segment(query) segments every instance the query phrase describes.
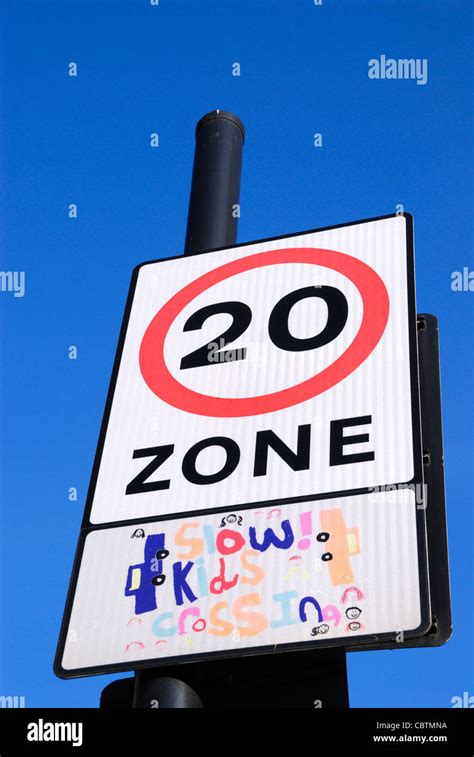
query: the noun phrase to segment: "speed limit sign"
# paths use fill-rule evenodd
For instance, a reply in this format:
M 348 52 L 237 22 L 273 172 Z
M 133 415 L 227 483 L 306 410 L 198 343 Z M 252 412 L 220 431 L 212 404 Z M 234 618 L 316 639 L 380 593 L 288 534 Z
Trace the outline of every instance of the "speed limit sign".
M 76 629 L 87 609 L 104 548 L 99 543 L 119 538 L 127 545 L 120 601 L 126 605 L 124 616 L 160 611 L 159 596 L 175 588 L 166 601 L 196 609 L 199 596 L 211 596 L 217 585 L 234 597 L 227 622 L 235 632 L 235 602 L 242 598 L 235 565 L 229 573 L 225 561 L 247 544 L 254 556 L 266 552 L 265 543 L 281 550 L 300 545 L 300 552 L 288 558 L 296 564 L 308 545 L 330 546 L 318 559 L 327 564 L 321 590 L 337 587 L 339 604 L 345 590 L 372 588 L 371 606 L 361 623 L 358 605 L 342 626 L 311 593 L 320 610 L 312 643 L 359 638 L 398 631 L 418 634 L 428 621 L 423 506 L 417 494 L 422 488 L 413 257 L 411 217 L 406 213 L 232 247 L 194 256 L 169 258 L 141 264 L 134 272 L 85 514 L 80 554 L 91 563 L 84 574 L 77 563 L 63 630 L 61 671 L 140 663 L 158 656 L 137 647 L 105 658 L 95 642 L 67 646 L 66 639 L 72 613 Z M 192 656 L 230 649 L 225 634 L 209 632 L 210 619 L 203 616 L 204 627 L 176 634 L 176 645 L 166 635 L 165 656 Z M 282 632 L 268 606 L 262 639 L 239 644 L 243 648 L 308 641 L 300 629 Z M 209 574 L 196 576 L 201 595 L 191 579 L 201 543 L 213 565 Z M 198 646 L 185 648 L 178 637 L 190 634 L 200 638 Z M 163 624 L 155 619 L 150 638 L 158 642 Z M 216 527 L 228 532 L 219 550 Z M 391 609 L 387 594 L 392 591 L 401 593 Z M 127 552 L 143 538 L 140 556 Z M 109 546 L 116 562 L 123 548 Z M 271 517 L 279 518 L 279 531 L 271 530 Z M 337 608 L 336 599 L 328 594 L 326 606 Z M 265 594 L 274 596 L 276 587 L 268 585 Z M 409 571 L 409 591 L 403 586 Z M 103 614 L 103 597 L 96 613 Z
M 415 314 L 406 241 L 406 216 L 393 217 L 188 257 L 146 263 L 135 270 L 126 323 L 90 509 L 90 522 L 96 524 L 334 493 L 409 481 L 414 477 L 418 453 L 415 442 L 418 430 L 416 368 L 410 358 L 410 330 L 415 330 Z

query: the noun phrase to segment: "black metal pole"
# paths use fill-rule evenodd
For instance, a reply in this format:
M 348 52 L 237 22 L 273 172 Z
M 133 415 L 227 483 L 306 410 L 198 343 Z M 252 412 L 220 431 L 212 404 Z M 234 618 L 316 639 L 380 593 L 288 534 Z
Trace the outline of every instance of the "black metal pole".
M 198 695 L 187 683 L 172 677 L 160 676 L 158 669 L 150 669 L 136 672 L 133 700 L 133 708 L 163 709 L 178 708 L 202 708 L 202 702 Z
M 217 110 L 202 117 L 196 126 L 196 145 L 185 247 L 185 256 L 234 244 L 237 240 L 242 152 L 245 135 L 243 124 L 234 114 Z M 327 707 L 348 707 L 348 688 L 345 650 L 336 648 L 327 650 L 319 650 L 301 655 L 280 655 L 274 661 L 263 658 L 253 657 L 245 666 L 242 659 L 237 669 L 235 664 L 218 665 L 213 675 L 208 664 L 209 684 L 215 683 L 215 688 L 221 692 L 224 698 L 224 687 L 219 677 L 222 668 L 234 671 L 228 675 L 230 688 L 236 691 L 225 691 L 228 706 L 232 703 L 234 693 L 237 701 L 244 694 L 246 701 L 256 705 L 259 700 L 281 702 L 283 706 L 291 706 L 291 700 L 295 699 L 303 706 L 308 706 L 312 691 L 315 700 Z M 287 682 L 282 691 L 272 691 L 275 687 L 268 672 L 269 668 L 279 669 Z M 191 675 L 191 679 L 196 678 L 200 691 L 206 692 L 206 682 L 201 680 L 199 675 Z M 308 686 L 307 671 L 312 667 L 315 672 L 315 681 Z M 250 689 L 259 685 L 261 693 L 252 701 Z M 300 689 L 301 697 L 287 695 L 291 687 Z M 242 679 L 239 683 L 239 673 Z
M 345 649 L 335 648 L 324 650 L 314 650 L 302 653 L 285 653 L 274 656 L 258 656 L 166 667 L 161 669 L 152 668 L 136 672 L 132 707 L 145 708 L 182 708 L 203 707 L 200 698 L 189 684 L 177 679 L 177 675 L 184 677 L 197 689 L 212 709 L 221 707 L 235 709 L 245 703 L 250 707 L 293 708 L 348 707 L 348 692 Z M 244 128 L 239 119 L 233 114 L 217 110 L 204 116 L 197 124 L 195 153 L 184 255 L 198 254 L 204 251 L 232 245 L 236 242 L 239 211 L 240 182 Z M 101 706 L 115 707 L 125 699 L 131 699 L 131 686 L 123 683 L 119 692 L 117 684 L 104 690 Z
M 242 152 L 244 137 L 244 128 L 240 120 L 233 114 L 220 110 L 216 110 L 207 114 L 200 119 L 196 127 L 196 142 L 185 245 L 185 256 L 233 244 L 237 240 Z M 152 668 L 135 672 L 133 708 L 191 708 L 202 707 L 202 703 L 195 691 L 186 683 L 173 677 L 161 676 L 159 670 Z
M 243 125 L 239 118 L 233 114 L 220 110 L 216 110 L 202 117 L 196 127 L 196 143 L 185 244 L 185 256 L 234 244 L 237 240 L 237 229 L 240 212 L 239 205 L 242 152 L 245 134 Z

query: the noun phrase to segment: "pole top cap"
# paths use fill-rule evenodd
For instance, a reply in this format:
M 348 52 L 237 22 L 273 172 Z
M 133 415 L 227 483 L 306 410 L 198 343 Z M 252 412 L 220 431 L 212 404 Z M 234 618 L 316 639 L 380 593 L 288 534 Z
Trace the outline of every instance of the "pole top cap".
M 240 130 L 242 134 L 243 143 L 245 140 L 245 129 L 243 124 L 241 120 L 233 113 L 218 109 L 217 109 L 204 115 L 198 122 L 196 126 L 196 135 L 201 127 L 206 123 L 213 120 L 222 119 L 228 120 L 234 123 Z

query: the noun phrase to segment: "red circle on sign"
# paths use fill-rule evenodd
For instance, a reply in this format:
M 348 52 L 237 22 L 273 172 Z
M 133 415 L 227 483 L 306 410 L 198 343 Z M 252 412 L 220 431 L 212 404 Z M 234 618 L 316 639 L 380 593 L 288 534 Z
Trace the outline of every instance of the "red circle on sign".
M 254 254 L 229 262 L 202 275 L 175 294 L 152 319 L 144 335 L 139 352 L 139 362 L 142 375 L 150 390 L 167 403 L 186 412 L 211 417 L 241 417 L 273 412 L 293 406 L 324 392 L 344 379 L 360 366 L 376 347 L 385 329 L 389 312 L 389 298 L 385 285 L 377 273 L 365 263 L 344 253 L 318 248 L 289 248 Z M 224 398 L 202 394 L 182 385 L 169 371 L 164 358 L 164 343 L 168 332 L 175 319 L 190 302 L 206 290 L 226 279 L 246 271 L 267 266 L 288 263 L 312 264 L 335 270 L 348 278 L 356 287 L 361 295 L 363 306 L 363 317 L 359 330 L 349 347 L 330 365 L 314 376 L 293 386 L 265 395 L 241 398 Z

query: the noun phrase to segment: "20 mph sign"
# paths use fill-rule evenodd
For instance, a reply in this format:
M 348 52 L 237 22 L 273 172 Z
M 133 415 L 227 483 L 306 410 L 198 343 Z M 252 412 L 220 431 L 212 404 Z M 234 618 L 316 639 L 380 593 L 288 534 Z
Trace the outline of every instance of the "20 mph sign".
M 177 657 L 308 642 L 308 596 L 317 610 L 312 643 L 353 643 L 398 632 L 418 635 L 428 624 L 423 508 L 418 495 L 422 484 L 411 217 L 387 217 L 245 245 L 185 258 L 180 257 L 142 264 L 135 270 L 99 444 L 57 662 L 60 675 L 72 675 L 82 670 L 125 669 Z M 152 613 L 147 642 L 118 642 L 98 654 L 100 633 L 88 638 L 85 628 L 98 623 L 103 628 Z M 303 596 L 294 625 L 274 618 L 274 597 L 292 588 L 284 585 L 285 570 L 311 555 L 313 560 L 292 581 Z M 123 556 L 123 581 L 114 601 L 112 584 L 89 618 L 100 570 L 118 576 Z M 215 593 L 229 599 L 225 607 L 207 606 Z M 87 623 L 75 643 L 68 643 L 68 631 Z M 194 626 L 176 616 L 176 609 L 191 611 Z M 241 625 L 250 604 L 261 620 L 251 619 Z M 257 586 L 262 580 L 261 592 L 245 592 L 245 583 Z M 344 591 L 357 598 L 348 607 Z M 323 577 L 317 577 L 322 563 L 328 563 Z M 369 592 L 362 623 L 362 599 Z

